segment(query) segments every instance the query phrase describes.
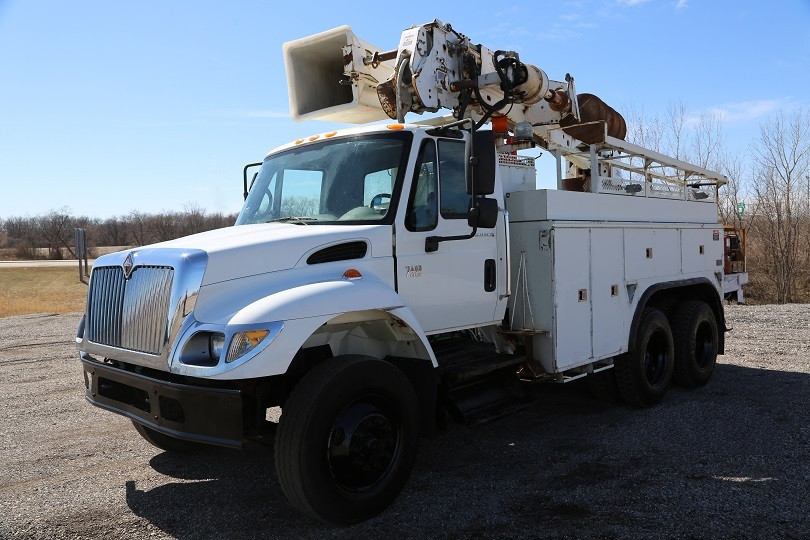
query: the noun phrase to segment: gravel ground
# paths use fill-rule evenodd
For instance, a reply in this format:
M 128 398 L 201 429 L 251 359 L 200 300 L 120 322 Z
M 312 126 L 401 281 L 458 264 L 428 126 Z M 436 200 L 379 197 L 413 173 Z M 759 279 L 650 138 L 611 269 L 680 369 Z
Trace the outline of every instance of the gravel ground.
M 276 486 L 271 447 L 255 446 L 241 452 L 215 449 L 182 459 L 162 452 L 142 440 L 126 419 L 95 408 L 84 402 L 81 369 L 72 341 L 80 315 L 34 315 L 0 319 L 0 401 L 5 412 L 0 428 L 0 538 L 255 537 L 595 537 L 810 538 L 810 422 L 810 305 L 727 307 L 728 325 L 735 327 L 711 383 L 696 391 L 673 389 L 658 407 L 641 411 L 594 401 L 574 384 L 548 387 L 539 403 L 503 419 L 478 427 L 457 426 L 449 433 L 423 443 L 414 473 L 403 494 L 385 514 L 352 528 L 330 528 L 294 512 Z

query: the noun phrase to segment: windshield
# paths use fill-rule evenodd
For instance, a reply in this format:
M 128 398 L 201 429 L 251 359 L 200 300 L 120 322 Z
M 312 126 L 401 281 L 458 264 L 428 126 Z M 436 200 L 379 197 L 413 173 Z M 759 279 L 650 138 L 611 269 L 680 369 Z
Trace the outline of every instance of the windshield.
M 270 156 L 264 161 L 257 175 L 237 221 L 236 225 L 284 221 L 293 223 L 344 224 L 391 223 L 393 216 L 392 194 L 395 203 L 401 176 L 405 169 L 411 136 L 409 132 L 360 136 L 307 145 Z

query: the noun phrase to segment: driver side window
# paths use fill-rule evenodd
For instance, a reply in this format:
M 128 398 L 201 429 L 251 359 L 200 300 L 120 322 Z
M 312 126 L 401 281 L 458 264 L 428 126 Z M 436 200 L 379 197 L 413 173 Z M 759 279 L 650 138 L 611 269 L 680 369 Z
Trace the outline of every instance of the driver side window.
M 411 190 L 405 221 L 407 229 L 414 232 L 431 230 L 436 227 L 438 215 L 437 178 L 437 163 L 435 143 L 431 140 L 423 141 L 415 171 L 415 178 Z

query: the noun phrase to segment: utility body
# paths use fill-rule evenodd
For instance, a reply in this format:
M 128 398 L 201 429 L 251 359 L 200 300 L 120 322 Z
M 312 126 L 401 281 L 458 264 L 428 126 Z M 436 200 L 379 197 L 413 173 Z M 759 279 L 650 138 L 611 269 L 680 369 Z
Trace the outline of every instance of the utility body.
M 724 345 L 724 228 L 717 223 L 716 190 L 726 181 L 723 176 L 625 142 L 623 118 L 593 95 L 576 94 L 572 77 L 554 81 L 510 52 L 475 46 L 448 25 L 436 21 L 404 31 L 397 49 L 383 52 L 343 27 L 285 45 L 291 113 L 295 119 L 321 118 L 362 124 L 389 117 L 400 122 L 362 126 L 300 138 L 270 152 L 253 175 L 245 168 L 245 203 L 235 226 L 100 257 L 92 270 L 86 313 L 77 336 L 89 402 L 130 418 L 143 438 L 168 451 L 185 451 L 206 443 L 240 448 L 247 441 L 275 436 L 275 461 L 280 485 L 294 506 L 314 517 L 332 523 L 352 523 L 384 510 L 404 487 L 414 462 L 419 438 L 446 429 L 452 420 L 476 424 L 529 405 L 542 385 L 585 378 L 597 392 L 642 408 L 656 404 L 674 380 L 690 388 L 707 383 Z M 536 190 L 534 160 L 516 152 L 537 145 L 557 158 L 557 190 Z M 404 124 L 405 113 L 452 109 L 454 116 Z M 270 417 L 280 407 L 278 424 Z

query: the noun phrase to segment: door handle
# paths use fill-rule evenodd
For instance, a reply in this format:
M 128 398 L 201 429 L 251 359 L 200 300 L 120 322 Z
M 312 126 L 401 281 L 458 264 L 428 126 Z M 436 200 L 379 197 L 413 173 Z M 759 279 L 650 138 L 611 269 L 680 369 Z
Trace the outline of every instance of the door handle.
M 493 292 L 496 288 L 496 263 L 495 259 L 486 259 L 484 262 L 484 290 L 487 292 Z

